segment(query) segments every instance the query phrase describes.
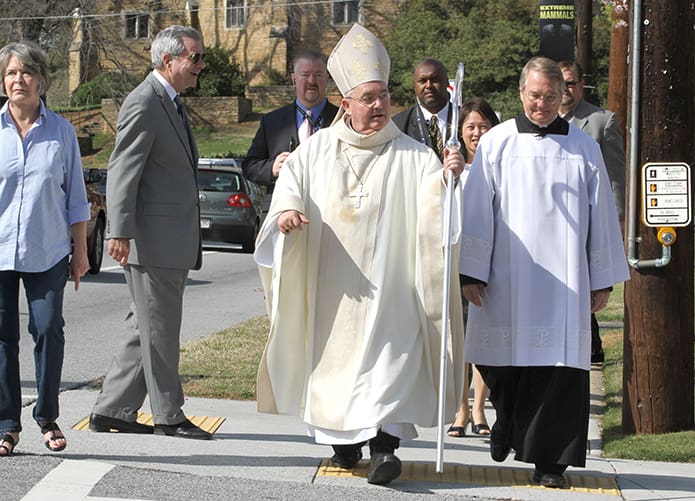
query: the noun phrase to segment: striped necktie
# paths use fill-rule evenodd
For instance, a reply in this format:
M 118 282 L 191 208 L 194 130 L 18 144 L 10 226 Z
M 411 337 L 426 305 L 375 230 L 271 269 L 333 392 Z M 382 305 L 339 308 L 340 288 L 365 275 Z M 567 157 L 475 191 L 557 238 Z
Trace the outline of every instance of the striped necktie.
M 432 115 L 429 126 L 429 132 L 433 147 L 438 156 L 441 158 L 443 153 L 443 143 L 442 139 L 441 132 L 438 125 L 438 120 L 436 115 Z
M 311 110 L 309 108 L 304 114 L 304 120 L 300 126 L 298 130 L 298 136 L 300 143 L 305 142 L 310 136 L 312 132 L 311 114 Z

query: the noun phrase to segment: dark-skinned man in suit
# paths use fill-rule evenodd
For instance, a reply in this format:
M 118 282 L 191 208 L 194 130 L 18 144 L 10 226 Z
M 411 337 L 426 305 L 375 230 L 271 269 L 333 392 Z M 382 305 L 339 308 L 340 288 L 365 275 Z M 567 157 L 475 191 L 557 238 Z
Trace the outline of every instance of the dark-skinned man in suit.
M 448 89 L 448 75 L 446 69 L 442 63 L 435 59 L 426 59 L 419 63 L 414 72 L 414 89 L 418 103 L 394 116 L 393 120 L 400 130 L 408 135 L 433 149 L 442 161 L 442 145 L 450 133 L 450 124 L 451 118 Z

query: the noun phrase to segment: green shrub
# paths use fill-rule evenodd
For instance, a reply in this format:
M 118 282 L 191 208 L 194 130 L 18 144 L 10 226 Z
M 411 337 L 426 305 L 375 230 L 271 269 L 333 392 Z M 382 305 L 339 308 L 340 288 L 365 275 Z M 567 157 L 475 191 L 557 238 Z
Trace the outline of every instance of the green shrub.
M 205 47 L 206 56 L 205 60 L 206 66 L 199 76 L 197 89 L 190 89 L 182 94 L 185 96 L 211 97 L 226 96 L 243 96 L 246 83 L 245 79 L 238 64 L 230 62 L 228 54 L 222 47 Z
M 70 106 L 78 106 L 95 105 L 100 104 L 101 100 L 112 98 L 122 101 L 125 97 L 142 79 L 124 73 L 116 72 L 103 72 L 93 79 L 87 82 L 80 84 L 73 93 L 70 100 Z

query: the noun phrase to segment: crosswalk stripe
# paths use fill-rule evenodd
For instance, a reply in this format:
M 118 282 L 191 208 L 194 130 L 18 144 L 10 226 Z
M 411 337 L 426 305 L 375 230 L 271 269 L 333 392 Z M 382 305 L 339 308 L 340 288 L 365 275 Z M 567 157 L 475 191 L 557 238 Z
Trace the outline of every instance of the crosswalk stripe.
M 40 481 L 23 497 L 21 501 L 44 501 L 48 499 L 55 501 L 72 501 L 85 499 L 93 488 L 114 465 L 92 461 L 65 460 L 50 472 Z

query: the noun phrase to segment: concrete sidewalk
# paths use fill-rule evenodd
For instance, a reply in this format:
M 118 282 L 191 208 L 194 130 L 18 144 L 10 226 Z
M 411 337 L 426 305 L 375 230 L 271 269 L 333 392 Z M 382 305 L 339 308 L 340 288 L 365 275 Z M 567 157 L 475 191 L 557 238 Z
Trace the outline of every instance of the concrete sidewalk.
M 475 436 L 456 439 L 447 437 L 444 456 L 445 470 L 442 475 L 435 473 L 436 429 L 421 429 L 419 439 L 403 443 L 398 453 L 404 464 L 403 476 L 385 487 L 370 486 L 365 482 L 367 459 L 351 474 L 329 467 L 327 460 L 332 453 L 329 447 L 315 444 L 306 434 L 304 424 L 297 417 L 257 414 L 254 402 L 188 398 L 184 410 L 188 416 L 218 416 L 225 419 L 211 441 L 195 441 L 157 436 L 94 433 L 69 429 L 89 414 L 98 393 L 90 390 L 73 390 L 62 393 L 60 423 L 68 438 L 68 446 L 64 453 L 50 453 L 44 448 L 38 428 L 26 425 L 18 452 L 86 462 L 85 466 L 94 462 L 145 469 L 204 476 L 328 485 L 438 494 L 447 498 L 537 500 L 624 499 L 628 500 L 695 499 L 695 464 L 652 463 L 601 458 L 598 414 L 601 406 L 600 370 L 592 370 L 592 418 L 589 434 L 589 452 L 586 469 L 570 468 L 567 472 L 570 488 L 558 490 L 531 485 L 532 465 L 515 462 L 511 455 L 503 464 L 491 461 L 487 439 Z M 31 423 L 31 405 L 24 408 L 23 422 Z M 489 422 L 493 421 L 494 412 L 489 408 Z

